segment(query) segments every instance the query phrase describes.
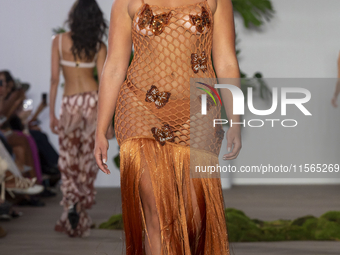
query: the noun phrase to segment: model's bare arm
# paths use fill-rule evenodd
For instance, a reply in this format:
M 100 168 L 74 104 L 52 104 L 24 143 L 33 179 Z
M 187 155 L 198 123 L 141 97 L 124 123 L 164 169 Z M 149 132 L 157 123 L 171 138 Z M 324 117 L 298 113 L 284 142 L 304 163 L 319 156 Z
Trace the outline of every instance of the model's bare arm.
M 103 43 L 102 42 L 100 49 L 98 53 L 98 55 L 97 59 L 96 64 L 98 75 L 99 82 L 100 82 L 101 76 L 101 75 L 103 71 L 104 66 L 107 55 L 107 46 Z
M 96 135 L 96 144 L 94 152 L 98 166 L 104 173 L 109 174 L 110 172 L 106 166 L 108 143 L 105 136 L 113 116 L 120 88 L 125 79 L 126 73 L 129 63 L 132 48 L 131 27 L 132 21 L 128 13 L 128 5 L 129 1 L 123 0 L 116 0 L 113 4 L 111 12 L 110 27 L 109 32 L 108 53 L 100 79 L 98 106 L 98 113 Z
M 217 7 L 214 16 L 213 50 L 212 50 L 214 67 L 218 78 L 230 78 L 228 83 L 240 87 L 239 78 L 240 78 L 240 74 L 235 47 L 235 31 L 233 9 L 231 0 L 217 0 Z M 224 159 L 231 160 L 237 157 L 241 148 L 240 125 L 233 125 L 233 127 L 229 128 L 227 135 L 228 144 L 227 147 L 229 152 L 234 144 L 233 150 L 229 153 L 224 155 Z M 233 98 L 231 92 L 226 89 L 221 89 L 220 91 L 229 121 L 238 122 L 240 121 L 240 116 L 233 114 Z
M 58 45 L 60 35 L 58 35 L 52 38 L 51 62 L 51 69 L 50 90 L 50 94 L 49 98 L 50 102 L 50 126 L 51 130 L 54 134 L 58 134 L 58 119 L 56 118 L 55 111 L 55 104 L 57 93 L 59 82 L 60 68 L 59 61 L 60 63 L 59 48 L 59 43 Z
M 106 58 L 107 56 L 107 48 L 105 44 L 103 42 L 99 51 L 96 65 L 97 67 L 98 77 L 100 83 L 101 76 Z M 107 139 L 112 139 L 114 136 L 114 132 L 112 123 L 111 121 L 107 131 L 106 136 Z
M 340 93 L 340 54 L 339 52 L 338 63 L 338 77 L 336 87 L 332 101 L 333 106 L 336 107 L 338 106 L 337 101 L 338 97 Z

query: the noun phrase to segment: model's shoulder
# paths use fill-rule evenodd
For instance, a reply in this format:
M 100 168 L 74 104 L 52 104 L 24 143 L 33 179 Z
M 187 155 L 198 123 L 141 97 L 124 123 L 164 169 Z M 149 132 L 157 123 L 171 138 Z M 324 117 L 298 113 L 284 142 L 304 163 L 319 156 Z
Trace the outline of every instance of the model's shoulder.
M 60 34 L 54 34 L 51 39 L 52 41 L 52 46 L 54 47 L 58 47 L 59 44 Z
M 209 5 L 210 8 L 213 15 L 215 14 L 213 13 L 215 13 L 218 6 L 218 1 L 222 1 L 220 0 L 206 0 L 208 5 Z M 225 1 L 227 0 L 223 0 Z
M 52 41 L 57 41 L 61 38 L 59 37 L 70 37 L 70 33 L 69 31 L 67 32 L 63 32 L 57 33 L 52 36 Z
M 107 49 L 107 45 L 102 41 L 100 41 L 97 49 L 99 50 L 97 51 L 106 51 Z

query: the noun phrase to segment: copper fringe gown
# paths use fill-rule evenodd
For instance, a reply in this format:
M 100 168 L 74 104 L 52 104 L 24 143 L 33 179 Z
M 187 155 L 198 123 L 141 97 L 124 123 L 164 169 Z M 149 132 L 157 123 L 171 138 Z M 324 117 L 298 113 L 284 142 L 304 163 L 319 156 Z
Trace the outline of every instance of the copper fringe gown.
M 127 78 L 122 85 L 116 106 L 115 129 L 120 150 L 120 158 L 122 209 L 125 235 L 126 255 L 145 255 L 145 244 L 149 241 L 140 188 L 143 180 L 152 187 L 149 196 L 154 196 L 161 233 L 161 254 L 174 255 L 229 255 L 229 246 L 224 211 L 224 204 L 220 178 L 191 178 L 192 164 L 217 165 L 224 130 L 201 125 L 199 119 L 192 115 L 192 100 L 200 102 L 190 91 L 190 78 L 216 78 L 212 65 L 211 58 L 213 27 L 213 19 L 211 10 L 207 1 L 175 7 L 164 7 L 149 5 L 142 0 L 141 6 L 134 16 L 132 27 L 132 36 L 134 48 L 134 58 L 127 72 Z M 219 118 L 221 104 L 213 107 L 208 103 L 208 114 L 212 118 Z

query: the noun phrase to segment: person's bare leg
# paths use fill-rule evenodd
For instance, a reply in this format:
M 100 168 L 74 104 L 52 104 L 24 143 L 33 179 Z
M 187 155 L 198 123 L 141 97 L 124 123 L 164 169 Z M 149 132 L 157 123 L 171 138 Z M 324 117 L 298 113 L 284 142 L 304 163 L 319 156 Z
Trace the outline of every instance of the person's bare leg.
M 200 231 L 202 226 L 200 210 L 198 204 L 196 193 L 192 178 L 190 178 L 190 185 L 192 201 L 193 213 L 193 219 L 196 229 L 198 232 Z
M 140 195 L 142 200 L 143 210 L 145 217 L 147 232 L 145 236 L 145 249 L 146 255 L 159 255 L 161 251 L 161 246 L 160 225 L 159 218 L 157 210 L 156 203 L 154 195 L 149 170 L 145 169 L 141 176 L 140 185 Z
M 195 249 L 198 249 L 199 242 L 198 237 L 201 236 L 202 226 L 202 220 L 200 210 L 198 203 L 198 199 L 205 199 L 201 197 L 197 197 L 193 179 L 189 177 L 184 183 L 183 186 L 183 192 L 184 202 L 186 210 L 186 218 L 188 226 L 188 233 L 190 238 L 192 242 L 195 241 Z M 200 182 L 200 179 L 195 179 L 196 184 Z
M 19 135 L 15 133 L 13 133 L 7 137 L 8 142 L 12 148 L 17 147 L 22 147 L 24 151 L 25 158 L 24 160 L 24 164 L 32 168 L 32 169 L 29 174 L 29 177 L 35 177 L 36 175 L 36 170 L 34 166 L 34 161 L 30 146 L 28 141 L 26 137 L 24 136 Z
M 15 162 L 17 166 L 21 173 L 23 173 L 24 169 L 25 161 L 25 153 L 23 147 L 19 146 L 17 146 L 12 148 L 13 152 L 13 153 L 15 156 Z
M 30 160 L 29 152 L 25 150 L 22 146 L 15 146 L 17 147 L 13 147 L 13 152 L 15 156 L 15 162 L 17 166 L 21 172 L 24 177 L 28 178 L 32 178 L 36 177 L 36 174 L 34 170 L 34 164 L 32 160 Z M 27 166 L 31 168 L 29 171 L 25 172 L 24 173 L 25 167 L 23 166 Z

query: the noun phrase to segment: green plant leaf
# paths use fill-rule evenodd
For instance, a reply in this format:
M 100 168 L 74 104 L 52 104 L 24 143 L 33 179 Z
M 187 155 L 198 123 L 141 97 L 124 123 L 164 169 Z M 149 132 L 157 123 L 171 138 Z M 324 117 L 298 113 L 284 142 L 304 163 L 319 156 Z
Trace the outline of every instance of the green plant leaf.
M 65 33 L 67 31 L 62 27 L 58 27 L 53 29 L 52 30 L 54 35 L 62 33 Z
M 115 156 L 113 160 L 115 164 L 116 167 L 119 168 L 120 168 L 120 154 L 119 154 Z
M 272 4 L 270 0 L 232 0 L 233 7 L 234 11 L 240 14 L 243 19 L 244 25 L 246 28 L 250 28 L 250 24 L 256 27 L 259 27 L 263 25 L 265 21 L 269 21 L 273 16 L 275 12 L 273 8 Z

